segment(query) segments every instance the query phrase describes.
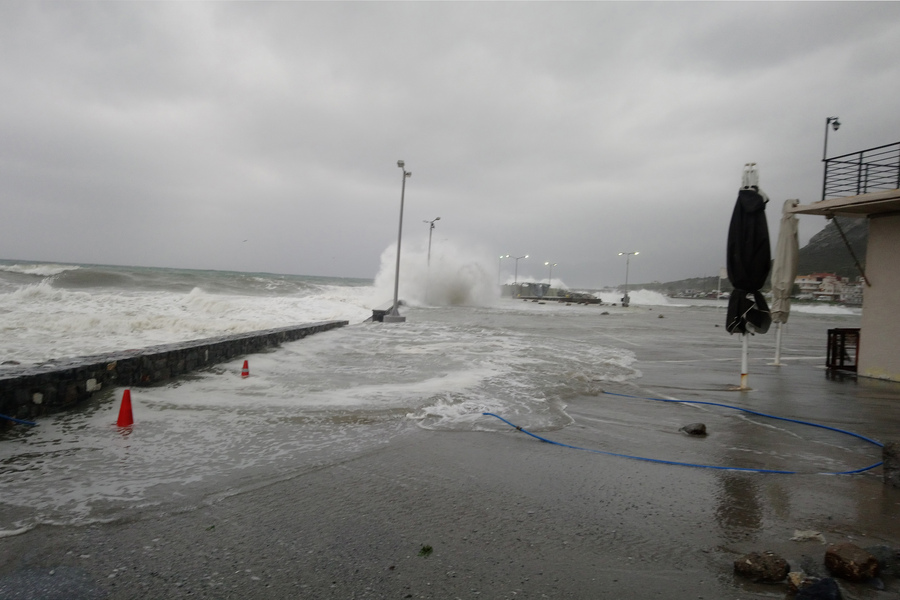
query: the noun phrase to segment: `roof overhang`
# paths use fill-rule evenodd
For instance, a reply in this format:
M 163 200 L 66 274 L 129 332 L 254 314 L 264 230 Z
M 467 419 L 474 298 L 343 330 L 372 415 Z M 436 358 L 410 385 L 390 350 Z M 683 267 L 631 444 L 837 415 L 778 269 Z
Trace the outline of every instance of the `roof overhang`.
M 873 215 L 889 213 L 900 213 L 900 189 L 894 189 L 853 196 L 829 199 L 806 205 L 800 205 L 788 211 L 795 214 L 806 214 L 827 216 L 869 217 Z

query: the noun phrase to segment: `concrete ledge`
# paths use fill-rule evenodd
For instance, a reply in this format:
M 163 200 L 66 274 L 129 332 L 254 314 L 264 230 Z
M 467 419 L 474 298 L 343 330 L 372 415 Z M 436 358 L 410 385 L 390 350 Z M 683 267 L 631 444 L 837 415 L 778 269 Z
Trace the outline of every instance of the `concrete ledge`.
M 37 365 L 0 371 L 0 414 L 22 419 L 30 419 L 43 414 L 69 408 L 86 399 L 105 386 L 148 386 L 243 355 L 251 354 L 314 334 L 347 325 L 349 321 L 327 321 L 156 346 L 140 349 L 51 361 Z M 0 428 L 8 421 L 0 420 Z
M 546 302 L 553 302 L 571 304 L 593 304 L 602 305 L 603 301 L 597 298 L 581 297 L 557 296 L 545 296 L 541 297 L 537 296 L 519 296 L 514 298 L 517 299 L 535 302 L 541 301 Z

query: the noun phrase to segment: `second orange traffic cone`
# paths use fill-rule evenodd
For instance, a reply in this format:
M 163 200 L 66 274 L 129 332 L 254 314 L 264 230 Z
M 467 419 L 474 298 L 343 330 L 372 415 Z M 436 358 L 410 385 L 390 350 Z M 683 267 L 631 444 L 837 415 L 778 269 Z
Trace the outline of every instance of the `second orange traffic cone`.
M 123 394 L 118 419 L 116 423 L 118 427 L 130 427 L 134 423 L 132 410 L 130 390 L 126 389 Z
M 246 359 L 243 364 L 241 375 L 242 378 L 246 378 L 249 377 L 249 369 L 248 362 Z

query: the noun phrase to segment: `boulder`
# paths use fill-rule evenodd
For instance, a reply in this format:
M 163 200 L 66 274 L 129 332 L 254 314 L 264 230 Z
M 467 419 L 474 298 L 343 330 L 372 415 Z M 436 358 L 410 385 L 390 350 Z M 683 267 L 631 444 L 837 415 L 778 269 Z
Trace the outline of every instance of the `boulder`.
M 781 557 L 769 551 L 761 553 L 753 552 L 734 560 L 734 571 L 757 582 L 772 583 L 783 581 L 787 576 L 790 570 L 788 563 Z
M 693 423 L 681 427 L 679 431 L 681 431 L 693 436 L 706 436 L 707 432 L 706 427 L 704 423 Z
M 843 596 L 837 583 L 834 579 L 829 578 L 825 578 L 813 582 L 799 589 L 795 597 L 796 600 L 842 600 Z
M 832 574 L 851 581 L 859 582 L 874 578 L 878 571 L 878 562 L 875 556 L 852 543 L 843 543 L 829 546 L 826 550 L 825 559 L 825 566 Z

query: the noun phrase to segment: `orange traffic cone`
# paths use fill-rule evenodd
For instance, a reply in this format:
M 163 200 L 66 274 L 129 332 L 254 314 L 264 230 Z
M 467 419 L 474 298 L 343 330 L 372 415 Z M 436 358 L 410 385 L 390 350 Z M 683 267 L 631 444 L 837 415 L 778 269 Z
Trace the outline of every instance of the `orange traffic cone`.
M 132 410 L 130 390 L 126 389 L 123 394 L 121 406 L 117 422 L 117 427 L 128 427 L 132 426 L 134 422 Z
M 249 377 L 249 369 L 248 362 L 246 359 L 243 364 L 241 375 L 242 378 L 246 378 Z

